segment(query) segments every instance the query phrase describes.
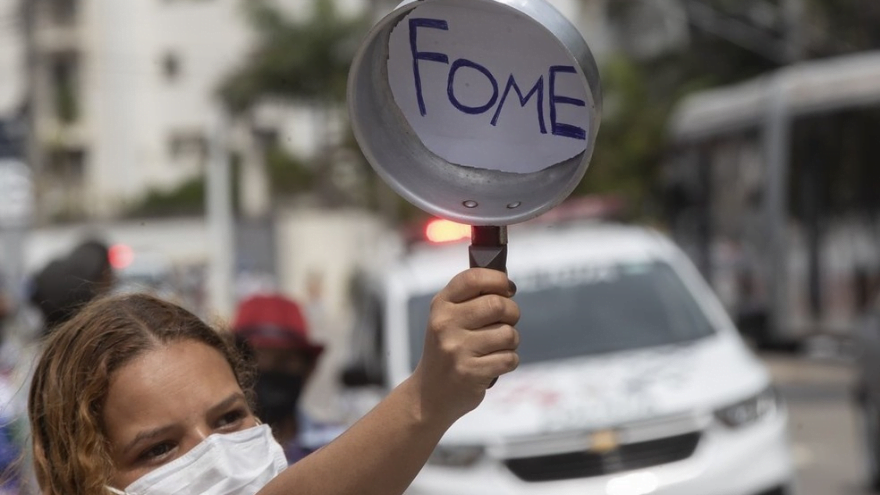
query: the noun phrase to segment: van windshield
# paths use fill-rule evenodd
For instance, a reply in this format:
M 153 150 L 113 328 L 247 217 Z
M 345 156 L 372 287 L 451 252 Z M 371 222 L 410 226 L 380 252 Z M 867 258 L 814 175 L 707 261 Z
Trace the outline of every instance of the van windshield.
M 664 262 L 640 262 L 638 263 L 568 267 L 563 271 L 550 271 L 533 273 L 527 276 L 513 276 L 519 288 L 515 299 L 521 307 L 522 317 L 517 327 L 522 337 L 519 352 L 522 364 L 687 342 L 711 335 L 714 330 L 706 315 L 671 267 Z M 432 293 L 409 299 L 409 315 L 411 367 L 415 367 L 420 357 Z

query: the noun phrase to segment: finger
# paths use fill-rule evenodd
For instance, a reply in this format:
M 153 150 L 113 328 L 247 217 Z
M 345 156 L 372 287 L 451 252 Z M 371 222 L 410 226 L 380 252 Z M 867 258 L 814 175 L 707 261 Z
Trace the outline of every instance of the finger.
M 502 351 L 514 351 L 518 348 L 520 340 L 520 336 L 518 331 L 513 326 L 504 324 L 497 324 L 480 330 L 472 331 L 470 335 L 468 344 L 473 350 L 476 356 L 483 356 Z
M 456 315 L 455 319 L 461 327 L 470 330 L 478 330 L 491 325 L 498 324 L 516 325 L 520 317 L 519 307 L 512 299 L 493 294 L 480 296 L 455 306 Z
M 496 270 L 481 268 L 473 268 L 462 272 L 455 276 L 439 294 L 440 298 L 453 303 L 458 303 L 470 300 L 484 294 L 495 294 L 507 297 L 512 296 L 515 291 L 511 290 L 510 282 L 505 273 Z
M 490 380 L 490 381 L 499 376 L 513 371 L 519 366 L 519 355 L 514 351 L 506 350 L 497 352 L 477 358 L 477 364 L 480 370 L 480 375 Z

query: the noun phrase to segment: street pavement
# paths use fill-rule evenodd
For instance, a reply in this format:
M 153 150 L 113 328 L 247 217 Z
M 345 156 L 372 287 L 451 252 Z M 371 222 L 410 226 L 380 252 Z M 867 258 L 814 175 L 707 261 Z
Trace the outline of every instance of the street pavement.
M 858 440 L 859 430 L 858 417 L 852 401 L 854 374 L 850 365 L 843 361 L 815 360 L 790 356 L 764 356 L 776 383 L 785 398 L 789 408 L 793 458 L 797 467 L 797 495 L 866 495 L 871 493 L 865 486 L 864 467 Z

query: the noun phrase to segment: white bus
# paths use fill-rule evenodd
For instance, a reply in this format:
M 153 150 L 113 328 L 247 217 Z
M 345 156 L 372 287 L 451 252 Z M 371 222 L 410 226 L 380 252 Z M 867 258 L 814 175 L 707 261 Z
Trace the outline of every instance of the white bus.
M 691 255 L 743 329 L 764 344 L 794 343 L 809 335 L 848 336 L 872 292 L 880 271 L 880 92 L 880 52 L 867 52 L 857 55 L 798 64 L 740 84 L 702 92 L 688 97 L 674 111 L 669 130 L 670 148 L 663 170 L 666 204 L 673 236 Z

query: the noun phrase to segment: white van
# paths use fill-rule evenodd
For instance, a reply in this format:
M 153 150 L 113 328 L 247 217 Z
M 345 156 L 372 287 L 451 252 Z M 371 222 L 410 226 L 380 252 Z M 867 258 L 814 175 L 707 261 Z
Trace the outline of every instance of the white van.
M 793 470 L 788 447 L 786 413 L 764 367 L 746 347 L 719 302 L 683 253 L 661 234 L 642 228 L 594 223 L 511 228 L 508 272 L 519 288 L 515 299 L 522 309 L 520 368 L 496 382 L 479 408 L 459 420 L 446 435 L 409 491 L 413 494 L 488 495 L 646 495 L 765 495 L 790 493 Z M 467 243 L 425 245 L 412 251 L 377 280 L 371 292 L 376 299 L 360 320 L 379 328 L 366 367 L 380 372 L 384 388 L 398 384 L 411 373 L 420 356 L 430 298 L 455 274 L 467 267 Z

